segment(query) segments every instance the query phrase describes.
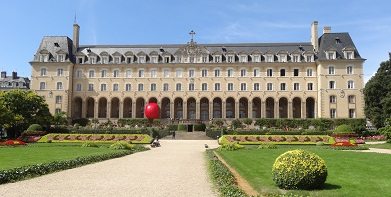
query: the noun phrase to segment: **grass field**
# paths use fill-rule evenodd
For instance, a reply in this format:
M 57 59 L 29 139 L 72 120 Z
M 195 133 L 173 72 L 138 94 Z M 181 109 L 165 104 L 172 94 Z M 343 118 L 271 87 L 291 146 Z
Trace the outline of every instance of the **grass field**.
M 285 192 L 304 195 L 315 196 L 382 196 L 391 194 L 391 186 L 390 171 L 391 155 L 372 153 L 365 153 L 341 151 L 326 149 L 314 146 L 279 146 L 279 149 L 265 149 L 261 150 L 253 149 L 248 149 L 236 151 L 218 151 L 219 154 L 228 162 L 230 166 L 234 168 L 252 185 L 254 189 L 261 193 L 285 193 Z M 289 150 L 298 149 L 298 148 L 307 150 L 315 153 L 325 160 L 328 170 L 328 176 L 324 190 L 306 191 L 296 191 L 292 190 L 288 191 L 280 190 L 274 183 L 272 179 L 271 168 L 276 158 L 281 154 Z
M 387 149 L 391 149 L 391 143 L 386 143 L 382 144 L 366 144 L 367 147 L 372 148 L 376 148 Z
M 39 143 L 34 144 L 29 144 L 28 146 L 14 147 L 0 147 L 0 170 L 8 169 L 18 167 L 34 164 L 71 159 L 76 157 L 90 155 L 108 153 L 119 151 L 107 148 L 109 144 L 103 145 L 99 148 L 89 147 L 81 147 L 81 143 L 66 144 L 64 143 Z

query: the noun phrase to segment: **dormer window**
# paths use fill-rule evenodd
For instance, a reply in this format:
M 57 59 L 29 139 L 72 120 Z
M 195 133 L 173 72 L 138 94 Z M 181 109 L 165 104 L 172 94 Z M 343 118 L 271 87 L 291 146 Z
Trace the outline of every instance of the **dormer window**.
M 207 63 L 208 61 L 208 57 L 209 56 L 205 55 L 203 56 L 202 57 L 202 63 Z
M 103 56 L 102 59 L 102 64 L 107 64 L 108 62 L 108 56 Z
M 233 63 L 234 61 L 234 55 L 228 55 L 227 60 L 228 63 Z
M 158 63 L 158 57 L 156 56 L 152 56 L 151 59 L 151 63 Z
M 314 60 L 314 56 L 312 55 L 307 55 L 305 56 L 306 62 L 313 62 Z
M 260 62 L 261 60 L 260 55 L 254 55 L 253 58 L 253 62 Z
M 331 60 L 336 59 L 336 52 L 334 51 L 327 51 L 326 54 L 326 58 L 329 59 L 333 59 Z
M 274 62 L 274 60 L 273 55 L 266 55 L 266 62 Z
M 215 55 L 214 58 L 214 63 L 220 63 L 221 61 L 221 56 L 219 55 Z
M 300 55 L 292 55 L 292 62 L 300 62 Z
M 66 56 L 64 54 L 60 54 L 58 55 L 57 56 L 57 61 L 60 62 L 64 62 L 65 58 L 64 56 Z
M 139 56 L 138 61 L 138 63 L 145 63 L 145 56 Z
M 243 63 L 247 62 L 248 58 L 247 55 L 240 55 L 240 62 Z
M 287 55 L 284 54 L 280 54 L 279 57 L 279 62 L 287 62 Z
M 121 57 L 117 56 L 115 57 L 114 58 L 114 63 L 116 64 L 120 64 L 120 58 Z
M 354 59 L 354 51 L 345 51 L 345 58 L 348 59 Z
M 39 61 L 42 62 L 47 62 L 48 60 L 48 55 L 44 54 L 45 55 L 39 55 Z
M 92 57 L 90 57 L 90 64 L 96 64 L 96 57 L 94 56 Z
M 126 63 L 128 64 L 132 63 L 132 57 L 126 57 Z
M 164 63 L 170 63 L 171 61 L 171 57 L 169 56 L 165 56 L 164 59 Z

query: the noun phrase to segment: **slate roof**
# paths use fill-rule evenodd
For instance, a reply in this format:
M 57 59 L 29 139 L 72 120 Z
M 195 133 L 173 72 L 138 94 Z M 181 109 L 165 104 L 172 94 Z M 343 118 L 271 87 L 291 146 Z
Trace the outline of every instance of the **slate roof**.
M 50 54 L 49 59 L 49 61 L 53 61 L 53 59 L 58 52 L 67 54 L 65 60 L 69 60 L 73 62 L 75 60 L 73 51 L 73 43 L 71 39 L 69 37 L 65 36 L 44 36 L 36 53 L 36 58 L 41 52 L 46 52 L 46 51 Z
M 344 59 L 344 55 L 343 50 L 349 48 L 354 49 L 355 59 L 362 59 L 350 36 L 349 33 L 324 33 L 319 39 L 319 51 L 317 55 L 319 61 L 320 60 L 324 60 L 326 59 L 326 55 L 325 51 L 334 50 L 337 52 L 336 57 L 338 59 Z

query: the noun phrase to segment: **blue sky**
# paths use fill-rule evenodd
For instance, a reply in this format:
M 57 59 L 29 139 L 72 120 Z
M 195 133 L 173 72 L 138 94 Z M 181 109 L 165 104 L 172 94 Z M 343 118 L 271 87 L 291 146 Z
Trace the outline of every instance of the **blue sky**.
M 381 61 L 388 60 L 388 53 L 391 49 L 391 1 L 385 0 L 370 1 L 366 0 L 345 1 L 339 0 L 302 0 L 298 1 L 286 0 L 199 0 L 192 1 L 178 0 L 112 0 L 108 1 L 98 0 L 28 0 L 15 0 L 11 1 L 1 0 L 0 13 L 0 69 L 8 72 L 17 71 L 19 75 L 31 76 L 31 69 L 29 64 L 44 35 L 64 35 L 72 37 L 72 26 L 76 12 L 77 21 L 81 27 L 80 44 L 145 44 L 186 43 L 189 39 L 188 31 L 193 30 L 197 33 L 194 39 L 199 43 L 282 42 L 310 42 L 310 24 L 315 20 L 319 21 L 319 32 L 321 36 L 323 26 L 332 26 L 332 32 L 349 32 L 362 57 L 367 59 L 364 68 L 364 73 L 366 80 L 376 71 Z

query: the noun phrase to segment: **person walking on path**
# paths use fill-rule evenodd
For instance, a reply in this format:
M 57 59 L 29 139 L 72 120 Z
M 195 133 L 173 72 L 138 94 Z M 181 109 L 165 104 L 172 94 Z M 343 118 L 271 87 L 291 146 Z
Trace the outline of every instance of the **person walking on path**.
M 176 131 L 173 131 L 172 134 L 172 139 L 175 139 Z

